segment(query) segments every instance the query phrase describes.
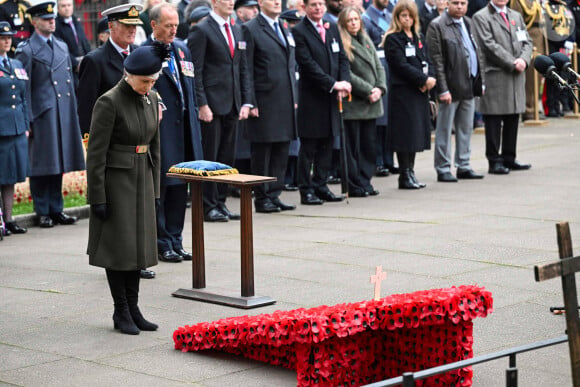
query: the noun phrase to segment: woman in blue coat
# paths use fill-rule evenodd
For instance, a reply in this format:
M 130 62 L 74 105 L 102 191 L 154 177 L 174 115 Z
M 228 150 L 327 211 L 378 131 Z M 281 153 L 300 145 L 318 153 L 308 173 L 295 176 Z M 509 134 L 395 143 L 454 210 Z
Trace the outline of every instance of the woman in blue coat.
M 12 210 L 14 194 L 14 184 L 25 181 L 28 165 L 27 131 L 29 127 L 25 95 L 27 75 L 20 60 L 10 59 L 7 55 L 11 47 L 12 37 L 15 33 L 8 22 L 0 21 L 0 187 L 2 210 L 6 224 L 5 235 L 26 233 L 27 229 L 16 224 L 12 219 Z

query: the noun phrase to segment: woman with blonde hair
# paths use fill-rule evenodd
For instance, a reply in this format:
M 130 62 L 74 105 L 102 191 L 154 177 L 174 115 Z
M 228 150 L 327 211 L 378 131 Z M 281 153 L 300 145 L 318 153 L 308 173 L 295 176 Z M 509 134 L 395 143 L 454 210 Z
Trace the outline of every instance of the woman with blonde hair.
M 414 166 L 416 153 L 430 148 L 430 118 L 429 91 L 436 85 L 435 68 L 431 66 L 424 38 L 420 33 L 420 26 L 417 7 L 413 0 L 400 0 L 394 8 L 391 25 L 382 42 L 390 72 L 389 87 L 389 136 L 392 150 L 396 152 L 400 167 L 399 184 L 399 189 L 418 189 L 427 186 L 418 181 L 414 172 Z
M 376 148 L 376 119 L 384 114 L 381 98 L 386 91 L 385 73 L 372 42 L 364 30 L 360 10 L 352 5 L 343 9 L 338 18 L 338 26 L 345 51 L 350 63 L 350 71 L 352 90 L 352 101 L 343 103 L 346 134 L 345 148 L 347 153 L 348 186 L 349 196 L 354 197 L 365 197 L 379 194 L 370 183 L 375 170 Z

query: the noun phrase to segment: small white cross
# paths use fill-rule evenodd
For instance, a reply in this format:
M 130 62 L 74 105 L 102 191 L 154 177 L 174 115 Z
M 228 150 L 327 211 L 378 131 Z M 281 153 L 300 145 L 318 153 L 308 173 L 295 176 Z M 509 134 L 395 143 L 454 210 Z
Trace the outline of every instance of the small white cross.
M 376 269 L 376 273 L 370 277 L 370 283 L 374 283 L 375 284 L 374 295 L 374 300 L 377 301 L 380 299 L 381 283 L 381 281 L 386 279 L 386 272 L 382 272 L 382 266 L 377 266 Z

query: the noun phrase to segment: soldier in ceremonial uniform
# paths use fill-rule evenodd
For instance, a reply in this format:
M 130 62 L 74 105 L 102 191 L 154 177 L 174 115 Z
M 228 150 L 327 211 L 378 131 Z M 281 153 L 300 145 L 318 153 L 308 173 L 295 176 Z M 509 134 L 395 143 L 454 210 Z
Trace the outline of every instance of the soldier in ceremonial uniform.
M 84 155 L 76 110 L 76 101 L 71 60 L 66 44 L 53 36 L 55 25 L 54 2 L 44 2 L 28 9 L 35 30 L 30 39 L 19 44 L 14 57 L 22 62 L 30 79 L 27 85 L 27 101 L 29 105 L 30 128 L 29 147 L 30 173 L 30 188 L 40 227 L 49 228 L 56 224 L 70 225 L 76 223 L 77 218 L 66 215 L 63 211 L 62 180 L 63 173 L 85 169 Z
M 511 0 L 509 7 L 521 13 L 527 28 L 528 33 L 536 50 L 536 55 L 547 55 L 547 42 L 545 34 L 545 27 L 543 13 L 539 0 Z M 529 120 L 534 118 L 534 99 L 538 99 L 539 95 L 534 95 L 534 73 L 533 58 L 526 70 L 526 79 L 525 83 L 526 103 L 525 112 L 522 116 L 523 121 Z
M 31 6 L 29 2 L 25 0 L 0 0 L 0 20 L 8 21 L 12 29 L 16 31 L 16 32 L 12 39 L 12 46 L 8 56 L 14 57 L 14 53 L 18 44 L 23 41 L 29 38 L 34 31 L 29 15 L 27 15 L 27 10 Z

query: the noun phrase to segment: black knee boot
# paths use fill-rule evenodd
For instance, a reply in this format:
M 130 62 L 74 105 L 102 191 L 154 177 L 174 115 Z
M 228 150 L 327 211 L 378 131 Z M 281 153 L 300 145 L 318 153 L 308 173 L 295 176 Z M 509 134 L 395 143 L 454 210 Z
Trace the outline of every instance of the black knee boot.
M 412 178 L 410 167 L 410 160 L 409 153 L 405 152 L 397 152 L 397 156 L 399 164 L 399 176 L 398 180 L 399 184 L 399 189 L 418 189 L 420 188 L 418 184 L 416 184 Z
M 135 324 L 140 330 L 147 331 L 157 331 L 158 325 L 150 322 L 145 319 L 141 313 L 138 306 L 138 299 L 140 275 L 140 271 L 130 271 L 126 273 L 126 285 L 125 283 L 128 306 L 130 314 Z
M 427 184 L 419 182 L 416 177 L 414 171 L 415 160 L 416 152 L 411 152 L 413 153 L 409 153 L 409 166 L 411 178 L 415 184 L 419 186 L 419 188 L 423 188 L 427 186 L 425 185 Z
M 125 272 L 121 271 L 116 271 L 107 269 L 106 272 L 110 289 L 114 302 L 114 315 L 113 313 L 114 328 L 119 330 L 123 333 L 133 335 L 139 334 L 139 329 L 135 324 L 130 314 L 126 295 Z

